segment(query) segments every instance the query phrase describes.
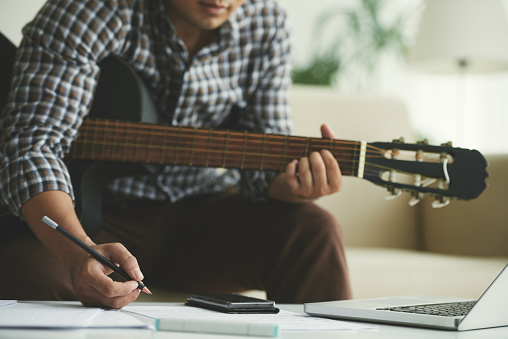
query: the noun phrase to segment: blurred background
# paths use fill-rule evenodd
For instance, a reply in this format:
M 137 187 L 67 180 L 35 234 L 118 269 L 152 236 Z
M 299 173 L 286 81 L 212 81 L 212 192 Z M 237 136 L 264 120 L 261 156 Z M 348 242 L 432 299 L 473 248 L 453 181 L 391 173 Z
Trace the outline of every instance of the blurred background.
M 508 149 L 508 25 L 508 0 L 315 0 L 311 2 L 302 0 L 279 0 L 287 10 L 294 32 L 294 83 L 298 85 L 327 86 L 342 94 L 383 95 L 401 100 L 406 105 L 417 139 L 427 138 L 433 145 L 452 140 L 454 146 L 479 149 L 482 153 L 506 153 Z M 17 45 L 21 39 L 21 27 L 32 18 L 44 0 L 1 0 L 0 5 L 0 30 Z

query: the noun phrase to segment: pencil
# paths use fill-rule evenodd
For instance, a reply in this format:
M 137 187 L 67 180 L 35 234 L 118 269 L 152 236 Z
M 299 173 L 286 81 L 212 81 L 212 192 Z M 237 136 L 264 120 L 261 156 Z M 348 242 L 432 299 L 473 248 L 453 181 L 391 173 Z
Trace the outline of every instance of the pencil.
M 79 239 L 65 229 L 61 227 L 55 222 L 45 215 L 42 219 L 42 221 L 60 233 L 91 255 L 97 260 L 103 264 L 107 266 L 120 275 L 125 279 L 129 281 L 133 279 L 124 271 L 124 270 L 116 265 L 87 245 Z M 143 292 L 148 294 L 152 294 L 150 291 L 142 282 L 138 281 L 138 288 Z

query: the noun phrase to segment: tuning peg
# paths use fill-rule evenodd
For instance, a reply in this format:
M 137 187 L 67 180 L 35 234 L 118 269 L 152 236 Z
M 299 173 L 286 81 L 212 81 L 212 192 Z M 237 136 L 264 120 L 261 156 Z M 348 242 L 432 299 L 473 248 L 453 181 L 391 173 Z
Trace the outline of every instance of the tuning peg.
M 414 206 L 418 204 L 418 203 L 422 200 L 415 197 L 412 197 L 409 201 L 409 206 L 413 207 Z
M 393 187 L 388 187 L 388 190 L 389 194 L 384 198 L 387 200 L 392 200 L 396 198 L 401 195 L 401 189 L 400 189 Z
M 440 146 L 447 147 L 452 147 L 452 143 L 453 142 L 449 141 L 445 143 L 440 144 L 442 145 Z
M 424 139 L 420 141 L 417 141 L 417 144 L 423 145 L 427 145 L 429 144 L 428 139 Z
M 411 207 L 414 206 L 420 202 L 425 196 L 425 194 L 418 192 L 413 192 L 412 194 L 412 198 L 410 199 L 409 204 Z
M 405 142 L 405 139 L 402 137 L 398 138 L 400 139 L 393 139 L 393 143 L 399 143 L 401 144 Z
M 432 206 L 434 208 L 441 208 L 446 206 L 449 204 L 450 200 L 447 198 L 440 196 L 441 197 L 437 197 L 436 200 L 433 201 Z

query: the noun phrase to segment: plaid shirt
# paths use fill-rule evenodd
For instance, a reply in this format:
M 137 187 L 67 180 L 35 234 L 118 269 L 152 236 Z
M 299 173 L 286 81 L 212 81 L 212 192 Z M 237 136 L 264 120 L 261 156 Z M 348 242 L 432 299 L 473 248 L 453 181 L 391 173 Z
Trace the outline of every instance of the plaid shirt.
M 74 196 L 69 174 L 63 161 L 91 104 L 99 73 L 98 62 L 110 55 L 120 56 L 133 66 L 147 86 L 151 94 L 161 122 L 176 125 L 212 128 L 220 126 L 234 111 L 238 113 L 238 128 L 261 132 L 292 134 L 292 122 L 287 96 L 290 83 L 290 34 L 284 11 L 280 8 L 276 0 L 247 0 L 219 30 L 214 41 L 190 59 L 184 44 L 177 36 L 160 0 L 50 0 L 23 30 L 24 38 L 18 51 L 8 103 L 0 119 L 0 191 L 2 202 L 18 215 L 23 203 L 38 193 L 49 190 L 62 190 Z M 175 201 L 184 197 L 221 191 L 229 185 L 236 185 L 246 194 L 256 199 L 263 199 L 269 182 L 276 174 L 266 172 L 229 170 L 224 173 L 208 168 L 161 166 L 155 174 L 118 178 L 108 188 L 120 196 Z

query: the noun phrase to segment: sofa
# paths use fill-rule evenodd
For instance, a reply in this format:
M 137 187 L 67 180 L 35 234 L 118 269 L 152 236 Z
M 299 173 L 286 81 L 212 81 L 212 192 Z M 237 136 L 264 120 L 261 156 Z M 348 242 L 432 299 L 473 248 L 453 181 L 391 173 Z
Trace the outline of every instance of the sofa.
M 317 203 L 335 215 L 341 223 L 345 235 L 346 251 L 354 298 L 364 298 L 424 294 L 478 298 L 508 262 L 508 209 L 504 206 L 508 199 L 508 175 L 508 154 L 486 154 L 490 176 L 487 180 L 488 187 L 479 198 L 467 201 L 452 200 L 449 206 L 437 209 L 431 207 L 432 198 L 426 198 L 414 206 L 409 206 L 410 195 L 406 192 L 394 199 L 387 199 L 387 190 L 366 180 L 345 176 L 343 180 L 343 187 L 340 193 L 319 199 Z M 320 137 L 320 124 L 327 122 L 334 130 L 340 139 L 390 142 L 401 137 L 407 142 L 414 142 L 414 129 L 411 125 L 407 109 L 401 101 L 383 96 L 359 95 L 342 95 L 331 89 L 318 87 L 293 86 L 291 96 L 296 135 L 315 137 Z M 158 300 L 182 301 L 185 297 L 184 292 L 158 290 L 150 300 L 157 295 Z M 247 291 L 243 294 L 264 297 L 264 291 Z
M 338 194 L 320 199 L 317 203 L 330 211 L 338 218 L 344 230 L 348 263 L 351 276 L 354 298 L 368 298 L 412 294 L 426 294 L 478 298 L 508 262 L 508 176 L 508 154 L 484 154 L 488 162 L 488 188 L 476 199 L 466 201 L 452 200 L 448 206 L 441 208 L 432 208 L 432 197 L 427 197 L 415 206 L 409 206 L 410 194 L 404 193 L 394 199 L 385 199 L 389 194 L 384 188 L 354 177 L 344 177 L 343 190 Z M 319 125 L 324 122 L 329 123 L 341 139 L 389 142 L 402 137 L 408 142 L 415 142 L 414 129 L 411 125 L 406 107 L 400 100 L 379 96 L 344 96 L 331 89 L 294 86 L 292 94 L 292 102 L 296 134 L 319 136 Z

